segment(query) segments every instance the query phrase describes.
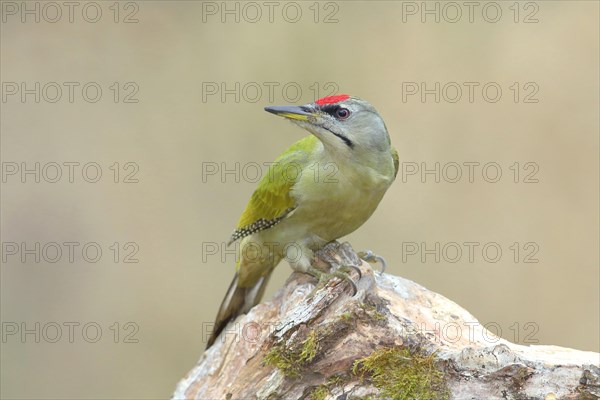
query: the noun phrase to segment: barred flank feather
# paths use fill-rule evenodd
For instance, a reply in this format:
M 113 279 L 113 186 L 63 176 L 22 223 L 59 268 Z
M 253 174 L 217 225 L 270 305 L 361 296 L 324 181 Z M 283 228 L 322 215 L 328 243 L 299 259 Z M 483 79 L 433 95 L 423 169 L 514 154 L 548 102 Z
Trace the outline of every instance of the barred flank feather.
M 296 208 L 291 207 L 285 210 L 284 214 L 279 217 L 269 220 L 261 218 L 250 225 L 235 230 L 232 234 L 228 243 L 228 245 L 234 242 L 239 239 L 243 238 L 247 236 L 255 233 L 272 227 L 278 223 L 284 218 L 292 211 Z

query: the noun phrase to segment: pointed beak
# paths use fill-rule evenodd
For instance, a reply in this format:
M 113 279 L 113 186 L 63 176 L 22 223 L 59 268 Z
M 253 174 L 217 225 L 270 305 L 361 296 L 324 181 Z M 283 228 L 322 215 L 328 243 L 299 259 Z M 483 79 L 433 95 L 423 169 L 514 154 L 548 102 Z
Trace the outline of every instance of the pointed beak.
M 309 121 L 309 118 L 313 118 L 317 116 L 309 107 L 305 106 L 272 106 L 270 107 L 265 107 L 265 111 L 269 112 L 282 117 L 293 120 L 305 121 Z

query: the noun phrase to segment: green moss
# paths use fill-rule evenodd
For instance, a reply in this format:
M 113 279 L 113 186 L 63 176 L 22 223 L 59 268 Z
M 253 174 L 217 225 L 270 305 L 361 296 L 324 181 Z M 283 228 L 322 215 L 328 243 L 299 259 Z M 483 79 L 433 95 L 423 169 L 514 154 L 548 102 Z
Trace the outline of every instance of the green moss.
M 411 354 L 408 349 L 394 348 L 386 348 L 378 350 L 366 357 L 355 361 L 352 370 L 353 374 L 359 376 L 362 380 L 367 374 L 374 386 L 380 389 L 383 397 L 388 397 L 394 400 L 413 400 L 448 399 L 449 394 L 445 384 L 443 372 L 436 368 L 434 355 L 425 356 L 417 354 Z
M 309 397 L 310 400 L 324 400 L 326 397 L 330 392 L 329 388 L 325 385 L 319 385 L 316 389 L 312 391 Z
M 384 314 L 377 311 L 375 311 L 372 315 L 375 320 L 380 321 L 386 320 L 386 318 Z
M 264 360 L 264 364 L 273 366 L 279 369 L 287 376 L 296 376 L 300 373 L 296 369 L 293 361 L 290 356 L 285 350 L 285 346 L 281 345 L 275 345 L 267 354 Z
M 282 371 L 286 376 L 295 377 L 299 376 L 301 369 L 315 358 L 319 349 L 319 344 L 317 340 L 317 335 L 315 331 L 310 331 L 306 339 L 300 343 L 300 347 L 297 349 L 287 349 L 284 344 L 275 345 L 267 354 L 264 360 L 264 364 L 274 366 Z
M 301 351 L 300 353 L 299 362 L 303 363 L 312 361 L 315 357 L 319 348 L 317 340 L 317 335 L 314 330 L 310 331 L 306 339 L 302 343 Z
M 365 303 L 361 303 L 359 306 L 361 309 L 365 311 L 365 313 L 375 320 L 380 321 L 386 320 L 386 319 L 385 315 L 377 310 L 376 306 L 369 304 Z
M 352 313 L 350 312 L 346 312 L 342 314 L 340 318 L 344 321 L 347 321 L 351 319 L 352 317 Z
M 347 383 L 350 379 L 350 377 L 346 375 L 343 376 L 339 375 L 332 375 L 327 381 L 327 386 L 330 387 L 341 386 Z
M 309 397 L 310 400 L 322 400 L 327 397 L 328 394 L 330 394 L 333 388 L 344 385 L 345 384 L 352 379 L 350 376 L 344 375 L 333 375 L 328 378 L 325 383 L 318 386 L 312 391 Z

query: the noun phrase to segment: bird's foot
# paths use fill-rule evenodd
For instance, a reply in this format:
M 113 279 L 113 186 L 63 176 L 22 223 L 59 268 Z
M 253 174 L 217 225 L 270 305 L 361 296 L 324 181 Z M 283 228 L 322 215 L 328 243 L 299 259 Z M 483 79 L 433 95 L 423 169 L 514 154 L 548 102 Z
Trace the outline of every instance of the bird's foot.
M 360 268 L 356 265 L 349 264 L 347 265 L 340 264 L 335 255 L 341 244 L 334 242 L 328 244 L 322 249 L 317 252 L 314 260 L 315 264 L 325 264 L 324 267 L 329 267 L 329 272 L 325 272 L 324 270 L 311 265 L 308 270 L 307 273 L 317 278 L 319 281 L 310 296 L 312 296 L 316 291 L 324 286 L 331 279 L 335 277 L 347 282 L 351 287 L 353 291 L 353 297 L 358 292 L 355 281 L 351 278 L 350 274 L 355 271 L 358 275 L 358 280 L 362 279 L 362 274 Z
M 380 273 L 383 274 L 387 268 L 387 264 L 384 258 L 380 256 L 375 254 L 370 250 L 366 250 L 364 251 L 360 251 L 357 255 L 363 260 L 369 263 L 369 264 L 373 264 L 380 263 L 381 265 L 381 269 Z
M 308 269 L 307 273 L 313 276 L 318 279 L 318 283 L 313 290 L 308 296 L 311 297 L 320 289 L 324 287 L 332 278 L 338 278 L 342 280 L 347 282 L 351 287 L 353 291 L 353 297 L 358 292 L 357 287 L 355 283 L 350 276 L 350 273 L 354 271 L 358 273 L 360 279 L 362 276 L 359 267 L 351 265 L 353 266 L 338 266 L 331 272 L 325 272 L 317 268 L 312 266 Z

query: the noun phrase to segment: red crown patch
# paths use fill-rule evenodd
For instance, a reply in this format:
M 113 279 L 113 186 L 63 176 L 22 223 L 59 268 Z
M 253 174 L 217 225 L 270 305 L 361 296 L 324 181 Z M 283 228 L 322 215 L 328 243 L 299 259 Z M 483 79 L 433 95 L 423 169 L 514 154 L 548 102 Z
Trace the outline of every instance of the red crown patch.
M 346 100 L 350 98 L 350 96 L 346 94 L 340 94 L 342 95 L 329 96 L 319 99 L 315 101 L 316 104 L 322 106 L 328 104 L 332 104 L 340 102 Z

